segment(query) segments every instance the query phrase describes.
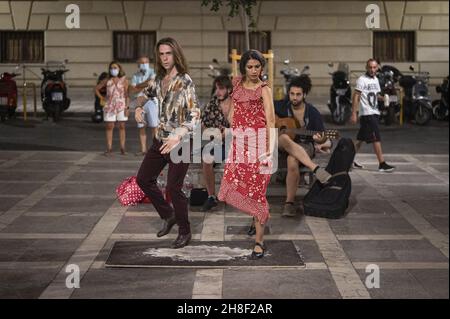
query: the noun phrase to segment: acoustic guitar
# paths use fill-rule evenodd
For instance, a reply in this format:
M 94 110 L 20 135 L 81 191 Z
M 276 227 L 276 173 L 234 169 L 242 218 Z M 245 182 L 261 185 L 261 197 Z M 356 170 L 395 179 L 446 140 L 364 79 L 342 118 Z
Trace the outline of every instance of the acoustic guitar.
M 293 140 L 296 136 L 300 136 L 302 138 L 312 138 L 316 133 L 322 134 L 326 137 L 330 139 L 339 139 L 339 132 L 336 130 L 325 130 L 324 132 L 318 131 L 307 130 L 299 127 L 298 123 L 295 118 L 289 117 L 281 118 L 276 115 L 275 125 L 279 130 L 281 134 L 286 134 Z

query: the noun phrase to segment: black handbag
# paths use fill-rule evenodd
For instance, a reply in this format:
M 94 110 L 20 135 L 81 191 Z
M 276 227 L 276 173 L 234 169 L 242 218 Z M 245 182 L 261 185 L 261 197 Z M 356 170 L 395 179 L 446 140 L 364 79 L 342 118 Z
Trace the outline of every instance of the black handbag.
M 208 193 L 206 189 L 207 188 L 194 188 L 191 190 L 190 197 L 190 205 L 193 206 L 202 206 L 208 198 Z

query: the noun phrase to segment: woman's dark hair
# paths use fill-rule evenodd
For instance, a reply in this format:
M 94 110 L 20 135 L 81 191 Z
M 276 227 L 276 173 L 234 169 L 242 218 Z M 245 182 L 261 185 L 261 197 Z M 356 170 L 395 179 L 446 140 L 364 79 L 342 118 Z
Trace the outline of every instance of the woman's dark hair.
M 125 76 L 125 73 L 121 65 L 116 61 L 113 61 L 109 64 L 108 69 L 108 75 L 110 79 L 112 77 L 110 73 L 111 66 L 114 64 L 118 66 L 119 68 L 119 72 L 118 77 L 122 77 Z
M 304 96 L 305 95 L 307 95 L 310 91 L 312 87 L 312 83 L 310 78 L 308 75 L 304 74 L 301 75 L 296 77 L 295 77 L 292 79 L 289 85 L 289 91 L 291 87 L 295 87 L 302 88 Z
M 249 60 L 253 59 L 259 61 L 261 65 L 261 69 L 264 69 L 266 63 L 266 59 L 264 57 L 262 53 L 256 50 L 248 50 L 242 54 L 240 61 L 239 69 L 242 76 L 245 76 L 246 72 L 246 66 Z
M 233 88 L 232 82 L 231 80 L 228 76 L 224 75 L 220 75 L 214 79 L 213 86 L 215 90 L 216 85 L 220 87 L 227 88 L 225 89 L 232 90 Z

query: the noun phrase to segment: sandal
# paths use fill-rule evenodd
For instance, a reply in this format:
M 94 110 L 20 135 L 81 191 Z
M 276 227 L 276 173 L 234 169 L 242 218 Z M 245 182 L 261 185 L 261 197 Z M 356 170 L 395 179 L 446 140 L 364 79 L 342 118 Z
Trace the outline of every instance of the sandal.
M 261 248 L 262 250 L 262 252 L 257 252 L 254 250 L 252 251 L 251 258 L 254 259 L 259 259 L 263 257 L 264 257 L 265 251 L 266 250 L 263 244 L 256 242 L 255 243 L 255 247 L 257 246 Z
M 247 235 L 250 236 L 252 236 L 256 234 L 255 219 L 254 217 L 251 225 L 247 231 Z

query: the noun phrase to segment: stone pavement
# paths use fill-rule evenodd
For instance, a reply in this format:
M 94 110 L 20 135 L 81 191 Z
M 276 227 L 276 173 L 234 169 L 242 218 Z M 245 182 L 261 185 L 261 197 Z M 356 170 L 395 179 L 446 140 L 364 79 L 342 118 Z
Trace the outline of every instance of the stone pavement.
M 104 263 L 115 240 L 173 240 L 176 236 L 176 228 L 168 236 L 158 239 L 155 234 L 162 223 L 152 205 L 124 208 L 115 201 L 114 189 L 123 178 L 135 174 L 142 159 L 131 154 L 106 158 L 96 151 L 1 150 L 0 158 L 0 298 L 297 298 L 449 298 L 448 197 L 448 126 L 441 129 L 446 131 L 447 151 L 440 154 L 410 153 L 393 153 L 386 155 L 389 162 L 398 167 L 396 172 L 387 175 L 376 171 L 376 158 L 370 153 L 358 154 L 358 159 L 368 168 L 351 172 L 353 187 L 349 214 L 344 219 L 330 220 L 300 216 L 290 219 L 280 217 L 285 187 L 272 183 L 268 191 L 272 217 L 268 226 L 267 245 L 273 239 L 293 240 L 306 262 L 305 268 L 201 269 L 183 269 L 177 268 L 127 269 L 105 268 Z M 248 240 L 251 248 L 251 239 L 244 234 L 251 218 L 223 204 L 212 213 L 202 213 L 196 207 L 189 210 L 194 240 L 211 241 Z M 81 272 L 80 289 L 66 289 L 66 265 L 77 264 Z M 367 288 L 365 284 L 368 264 L 377 264 L 380 269 L 380 288 Z M 299 201 L 306 190 L 299 188 Z M 0 145 L 7 140 L 3 134 Z M 191 169 L 192 174 L 196 169 L 195 164 Z

